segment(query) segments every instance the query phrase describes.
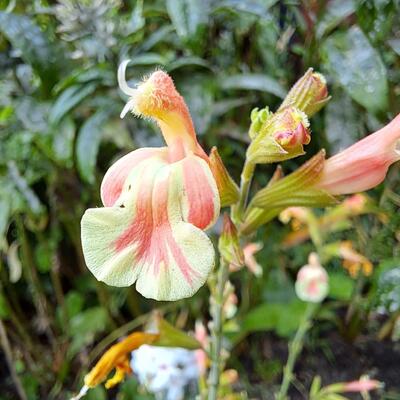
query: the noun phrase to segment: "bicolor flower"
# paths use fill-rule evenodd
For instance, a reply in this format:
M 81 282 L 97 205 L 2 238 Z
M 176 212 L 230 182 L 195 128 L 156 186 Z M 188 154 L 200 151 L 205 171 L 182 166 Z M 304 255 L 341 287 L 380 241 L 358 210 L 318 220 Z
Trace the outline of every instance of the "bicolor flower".
M 214 247 L 204 231 L 214 224 L 220 212 L 220 200 L 217 185 L 209 166 L 208 157 L 198 143 L 190 114 L 183 99 L 177 91 L 171 78 L 164 71 L 156 71 L 135 88 L 130 88 L 125 81 L 125 71 L 128 61 L 121 63 L 118 73 L 120 89 L 130 97 L 121 114 L 122 118 L 130 111 L 136 115 L 154 119 L 160 128 L 167 146 L 160 148 L 142 148 L 127 154 L 110 167 L 101 183 L 101 197 L 104 207 L 88 209 L 82 219 L 82 242 L 85 259 L 89 269 L 97 279 L 113 286 L 129 286 L 136 282 L 136 288 L 143 296 L 160 300 L 175 300 L 193 295 L 204 283 L 214 264 Z
M 309 257 L 308 264 L 303 266 L 298 273 L 295 285 L 295 290 L 298 297 L 302 300 L 308 302 L 319 303 L 323 301 L 327 295 L 329 290 L 328 275 L 324 268 L 320 264 L 318 257 L 315 253 L 311 253 Z
M 396 118 L 383 128 L 359 141 L 343 151 L 332 157 L 326 160 L 322 174 L 317 186 L 322 189 L 334 195 L 347 194 L 359 192 L 368 190 L 380 184 L 384 179 L 390 165 L 400 159 L 400 114 Z

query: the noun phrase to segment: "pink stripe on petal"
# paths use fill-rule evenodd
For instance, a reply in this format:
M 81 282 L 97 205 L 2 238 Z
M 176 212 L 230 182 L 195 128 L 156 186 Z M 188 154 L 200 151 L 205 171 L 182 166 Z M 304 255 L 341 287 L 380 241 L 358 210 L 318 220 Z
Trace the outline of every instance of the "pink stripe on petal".
M 161 267 L 170 268 L 170 260 L 169 251 L 189 285 L 193 285 L 193 278 L 199 276 L 190 265 L 173 236 L 172 229 L 168 216 L 168 193 L 170 178 L 154 183 L 155 175 L 153 175 L 153 181 L 146 171 L 142 176 L 142 182 L 137 182 L 140 187 L 137 197 L 136 210 L 136 216 L 130 225 L 120 236 L 114 243 L 114 250 L 118 252 L 124 249 L 134 243 L 137 245 L 136 250 L 136 258 L 150 267 L 155 276 L 159 275 Z
M 117 161 L 109 168 L 104 177 L 101 186 L 101 198 L 104 206 L 108 207 L 113 206 L 116 201 L 119 197 L 126 179 L 129 175 L 133 168 L 143 161 L 151 157 L 159 155 L 161 158 L 166 152 L 166 148 L 142 148 L 131 152 L 121 158 Z
M 187 198 L 187 203 L 188 209 L 186 219 L 188 222 L 203 230 L 208 228 L 215 220 L 219 212 L 219 196 L 214 179 L 211 174 L 206 173 L 205 168 L 209 168 L 202 160 L 195 156 L 185 158 L 182 163 L 184 179 L 184 187 Z

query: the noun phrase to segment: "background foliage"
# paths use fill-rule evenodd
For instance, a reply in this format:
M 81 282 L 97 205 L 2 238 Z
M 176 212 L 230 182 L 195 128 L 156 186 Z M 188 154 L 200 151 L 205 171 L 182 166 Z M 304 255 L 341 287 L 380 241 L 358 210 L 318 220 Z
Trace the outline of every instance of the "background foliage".
M 217 144 L 226 165 L 237 180 L 240 173 L 246 146 L 250 110 L 256 106 L 276 108 L 290 86 L 310 65 L 327 76 L 332 101 L 312 122 L 312 139 L 307 158 L 322 146 L 332 154 L 381 126 L 400 111 L 400 9 L 398 0 L 340 0 L 320 1 L 232 0 L 132 1 L 106 0 L 14 1 L 0 0 L 0 316 L 11 344 L 14 363 L 29 399 L 65 398 L 79 387 L 83 372 L 112 340 L 137 326 L 156 304 L 143 298 L 132 289 L 115 289 L 97 282 L 85 266 L 81 250 L 79 221 L 85 209 L 99 204 L 99 183 L 110 162 L 136 147 L 162 145 L 161 136 L 149 121 L 118 117 L 126 100 L 118 89 L 116 73 L 119 62 L 130 57 L 128 72 L 132 85 L 157 67 L 171 74 L 189 106 L 200 140 L 206 149 Z M 322 373 L 326 384 L 338 379 L 355 379 L 353 365 L 341 367 L 332 349 L 338 341 L 356 353 L 380 350 L 381 365 L 366 363 L 380 379 L 388 381 L 387 393 L 400 392 L 398 380 L 400 364 L 395 342 L 400 339 L 400 326 L 389 341 L 383 327 L 391 332 L 400 312 L 399 195 L 399 165 L 392 166 L 387 181 L 370 194 L 385 220 L 372 216 L 356 217 L 352 222 L 356 230 L 337 233 L 339 239 L 350 239 L 375 264 L 374 276 L 353 281 L 334 260 L 328 267 L 332 275 L 331 296 L 309 338 L 308 352 L 328 360 L 304 369 L 303 379 L 308 382 L 313 373 Z M 230 366 L 239 370 L 238 388 L 248 390 L 250 396 L 261 398 L 264 385 L 276 382 L 286 355 L 286 339 L 295 331 L 304 306 L 294 297 L 293 278 L 313 247 L 308 243 L 283 251 L 279 242 L 289 229 L 277 222 L 262 231 L 258 238 L 266 243 L 258 259 L 264 270 L 262 278 L 254 278 L 246 270 L 232 275 L 239 299 L 239 310 L 232 324 L 232 343 L 236 344 Z M 190 329 L 196 317 L 207 321 L 208 294 L 206 287 L 190 300 L 161 305 L 176 324 Z M 15 399 L 13 383 L 4 361 L 0 363 L 0 399 Z M 137 384 L 133 378 L 121 387 L 118 399 L 133 399 Z M 258 172 L 256 185 L 266 184 L 273 170 L 263 166 Z M 343 316 L 350 305 L 358 310 L 349 326 Z M 105 393 L 100 389 L 91 393 L 93 400 L 105 398 Z M 287 163 L 288 170 L 303 162 L 303 158 Z M 366 345 L 357 348 L 361 336 Z M 362 293 L 354 288 L 362 284 Z

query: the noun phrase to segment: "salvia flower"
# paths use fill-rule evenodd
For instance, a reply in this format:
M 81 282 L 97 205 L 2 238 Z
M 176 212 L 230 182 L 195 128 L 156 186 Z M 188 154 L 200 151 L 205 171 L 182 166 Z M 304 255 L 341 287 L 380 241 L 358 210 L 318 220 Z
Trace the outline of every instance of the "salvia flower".
M 368 190 L 381 183 L 384 179 L 390 165 L 400 159 L 400 115 L 399 115 L 387 125 L 381 129 L 374 133 L 369 135 L 338 154 L 326 160 L 322 174 L 317 186 L 325 190 L 334 195 L 355 193 Z
M 311 253 L 309 257 L 308 264 L 303 266 L 298 273 L 295 285 L 295 290 L 298 297 L 302 300 L 307 302 L 318 303 L 322 302 L 328 294 L 329 289 L 328 276 L 326 271 L 320 264 L 318 257 L 315 253 Z
M 321 74 L 317 72 L 313 72 L 313 68 L 309 68 L 307 72 L 297 81 L 288 94 L 279 109 L 279 111 L 289 106 L 293 106 L 304 112 L 310 117 L 320 110 L 329 100 L 327 85 L 325 77 Z
M 110 167 L 101 183 L 101 197 L 104 207 L 87 209 L 81 221 L 83 250 L 87 266 L 97 279 L 113 286 L 129 286 L 136 282 L 136 288 L 143 296 L 160 300 L 174 300 L 191 296 L 202 286 L 214 264 L 214 247 L 204 231 L 214 224 L 220 212 L 220 199 L 217 186 L 209 165 L 209 159 L 197 141 L 193 123 L 184 100 L 177 91 L 171 78 L 164 71 L 156 71 L 135 88 L 130 88 L 125 81 L 125 71 L 128 61 L 121 63 L 118 73 L 120 89 L 130 97 L 121 114 L 123 118 L 130 110 L 134 115 L 154 119 L 160 128 L 167 146 L 160 148 L 142 148 L 127 154 Z

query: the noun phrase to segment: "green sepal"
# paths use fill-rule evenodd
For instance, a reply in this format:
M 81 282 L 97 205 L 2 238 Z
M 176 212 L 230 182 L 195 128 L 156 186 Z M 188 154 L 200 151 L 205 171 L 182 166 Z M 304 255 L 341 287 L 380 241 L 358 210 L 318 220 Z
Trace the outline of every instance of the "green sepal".
M 217 185 L 220 197 L 221 208 L 227 206 L 234 204 L 239 200 L 239 189 L 237 185 L 234 181 L 225 167 L 216 147 L 214 146 L 211 150 L 209 157 L 209 165 Z
M 319 189 L 314 186 L 321 174 L 324 166 L 325 154 L 324 149 L 304 164 L 297 170 L 286 177 L 279 180 L 273 184 L 261 190 L 255 195 L 248 208 L 254 207 L 266 209 L 275 208 L 284 208 L 292 206 L 319 207 L 323 207 L 333 205 L 339 203 L 336 199 L 326 191 Z
M 286 151 L 272 136 L 268 135 L 260 134 L 252 141 L 247 150 L 246 155 L 248 162 L 256 164 L 261 164 L 281 162 L 301 155 L 305 154 L 302 146 L 298 146 L 290 150 L 290 152 Z
M 178 347 L 187 349 L 194 350 L 198 349 L 202 347 L 200 343 L 195 338 L 180 330 L 176 328 L 160 316 L 156 314 L 156 324 L 159 336 L 160 337 L 151 344 L 155 346 L 166 347 Z
M 229 213 L 224 213 L 223 220 L 223 227 L 221 235 L 219 239 L 218 246 L 219 251 L 221 256 L 224 258 L 227 263 L 232 264 L 238 267 L 244 265 L 244 256 L 243 251 L 240 245 L 239 239 L 236 227 L 233 223 L 228 214 Z

